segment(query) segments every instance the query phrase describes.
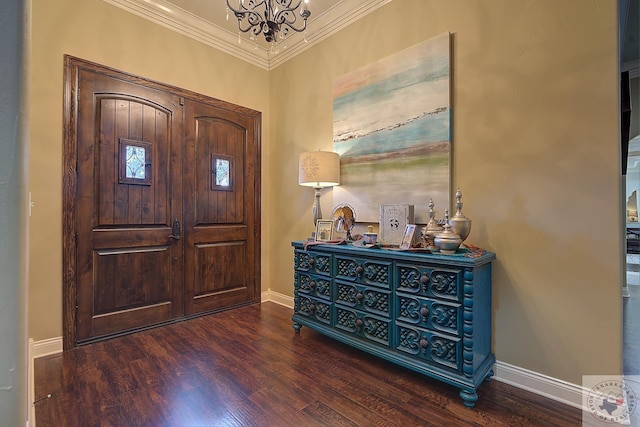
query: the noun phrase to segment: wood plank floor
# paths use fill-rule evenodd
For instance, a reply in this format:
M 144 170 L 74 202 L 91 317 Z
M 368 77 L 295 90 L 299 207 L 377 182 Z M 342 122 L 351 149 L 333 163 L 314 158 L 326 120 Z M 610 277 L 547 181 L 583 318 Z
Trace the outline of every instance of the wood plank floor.
M 35 359 L 36 422 L 38 427 L 109 426 L 262 426 L 487 426 L 577 426 L 581 424 L 581 411 L 494 380 L 485 383 L 478 389 L 479 399 L 474 409 L 464 407 L 458 395 L 459 390 L 349 347 L 303 327 L 300 335 L 295 335 L 291 325 L 292 310 L 273 303 L 265 303 L 219 313 L 89 345 L 60 354 Z

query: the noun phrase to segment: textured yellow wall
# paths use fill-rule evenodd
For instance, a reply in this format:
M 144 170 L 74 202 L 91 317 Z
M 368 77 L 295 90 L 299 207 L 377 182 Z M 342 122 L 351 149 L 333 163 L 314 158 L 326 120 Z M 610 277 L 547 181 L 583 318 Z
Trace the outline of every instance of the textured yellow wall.
M 621 282 L 622 232 L 619 175 L 619 146 L 616 3 L 586 0 L 488 1 L 450 0 L 405 0 L 392 2 L 271 72 L 272 106 L 272 141 L 277 141 L 269 181 L 275 182 L 273 210 L 266 215 L 279 220 L 282 239 L 272 241 L 270 289 L 291 296 L 292 251 L 288 241 L 304 239 L 311 232 L 311 207 L 313 192 L 296 184 L 296 158 L 301 150 L 332 149 L 332 81 L 341 75 L 444 32 L 452 32 L 452 108 L 453 186 L 462 188 L 465 215 L 474 221 L 468 242 L 497 253 L 493 284 L 493 317 L 494 351 L 498 360 L 580 385 L 582 374 L 612 374 L 621 372 Z M 323 212 L 331 212 L 331 190 L 322 196 Z
M 63 55 L 68 54 L 137 75 L 197 92 L 262 112 L 262 148 L 265 157 L 270 157 L 269 124 L 269 87 L 268 72 L 124 11 L 101 0 L 33 0 L 30 94 L 30 189 L 35 206 L 30 219 L 29 324 L 29 337 L 37 340 L 62 336 L 62 185 Z M 269 186 L 264 185 L 262 206 L 268 208 L 271 200 Z M 269 271 L 268 257 L 262 261 L 264 274 Z M 267 163 L 262 170 L 264 177 L 271 174 Z

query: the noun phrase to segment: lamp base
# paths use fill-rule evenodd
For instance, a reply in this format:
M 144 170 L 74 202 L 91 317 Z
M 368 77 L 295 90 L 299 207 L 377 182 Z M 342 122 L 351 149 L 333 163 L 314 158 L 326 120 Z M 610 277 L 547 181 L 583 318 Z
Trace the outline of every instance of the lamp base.
M 312 205 L 313 218 L 314 228 L 317 224 L 317 220 L 322 219 L 321 207 L 320 202 L 320 193 L 321 187 L 314 187 L 315 193 L 313 207 Z
M 314 202 L 312 207 L 313 217 L 314 229 L 311 233 L 311 237 L 308 238 L 308 241 L 316 241 L 316 235 L 315 228 L 319 219 L 322 219 L 322 215 L 320 205 L 320 193 L 321 187 L 314 187 L 315 193 L 314 198 Z

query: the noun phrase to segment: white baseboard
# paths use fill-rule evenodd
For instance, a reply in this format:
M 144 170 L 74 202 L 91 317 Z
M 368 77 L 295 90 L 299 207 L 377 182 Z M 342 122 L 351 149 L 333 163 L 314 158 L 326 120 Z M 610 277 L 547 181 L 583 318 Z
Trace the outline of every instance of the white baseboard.
M 494 367 L 494 379 L 574 407 L 582 409 L 582 396 L 589 391 L 581 386 L 496 360 Z M 62 352 L 62 336 L 35 342 L 30 339 L 29 344 L 30 353 L 29 362 L 29 393 L 33 402 L 33 359 Z M 261 293 L 261 302 L 273 302 L 289 308 L 293 308 L 293 298 L 286 295 L 269 290 Z M 35 418 L 30 415 L 30 427 L 35 426 Z
M 590 391 L 581 386 L 535 372 L 499 361 L 496 361 L 494 368 L 494 379 L 554 400 L 577 408 L 582 409 L 583 394 Z
M 33 347 L 33 359 L 63 352 L 63 346 L 62 337 L 55 337 L 53 338 L 47 339 L 34 342 Z
M 284 306 L 288 308 L 293 309 L 294 304 L 293 297 L 271 291 L 269 288 L 266 292 L 262 292 L 261 299 L 262 302 L 273 302 Z

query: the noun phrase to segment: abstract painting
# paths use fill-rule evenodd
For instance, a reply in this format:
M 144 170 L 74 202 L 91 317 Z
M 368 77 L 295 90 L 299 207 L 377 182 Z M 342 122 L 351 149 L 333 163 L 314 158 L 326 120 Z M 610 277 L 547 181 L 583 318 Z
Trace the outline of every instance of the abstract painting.
M 341 185 L 333 188 L 334 204 L 347 203 L 353 205 L 357 222 L 378 222 L 381 204 L 410 204 L 415 206 L 415 223 L 426 223 L 429 199 L 433 199 L 438 219 L 442 218 L 444 209 L 449 208 L 450 182 L 450 145 L 451 141 L 450 120 L 450 34 L 444 33 L 440 35 L 337 78 L 333 84 L 333 150 L 341 155 Z

